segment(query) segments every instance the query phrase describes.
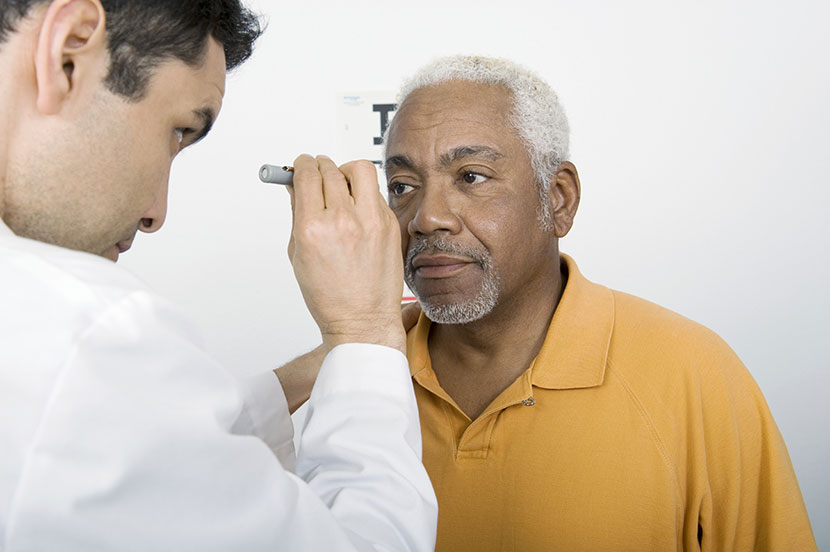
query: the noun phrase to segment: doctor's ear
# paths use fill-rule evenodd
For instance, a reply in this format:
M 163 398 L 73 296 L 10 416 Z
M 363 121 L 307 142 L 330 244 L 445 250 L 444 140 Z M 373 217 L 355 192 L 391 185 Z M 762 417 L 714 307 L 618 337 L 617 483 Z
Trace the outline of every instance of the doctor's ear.
M 570 230 L 579 205 L 581 194 L 581 187 L 576 167 L 570 161 L 562 161 L 559 166 L 551 182 L 549 197 L 554 233 L 558 239 L 564 237 Z
M 84 88 L 103 79 L 108 69 L 109 61 L 105 31 L 105 12 L 100 0 L 53 0 L 49 5 L 42 20 L 35 53 L 35 72 L 37 87 L 37 108 L 45 114 L 57 114 L 65 102 L 77 96 Z

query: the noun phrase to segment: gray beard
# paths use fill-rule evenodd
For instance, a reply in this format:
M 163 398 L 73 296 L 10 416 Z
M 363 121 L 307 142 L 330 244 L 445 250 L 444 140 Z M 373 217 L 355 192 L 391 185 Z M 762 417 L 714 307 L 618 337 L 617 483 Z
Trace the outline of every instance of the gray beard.
M 439 238 L 431 242 L 425 239 L 417 242 L 407 253 L 404 270 L 404 277 L 407 284 L 418 299 L 424 313 L 431 321 L 441 324 L 465 324 L 481 319 L 490 313 L 498 303 L 499 293 L 499 279 L 494 269 L 491 256 L 487 248 L 475 249 L 465 248 L 443 238 Z M 428 250 L 440 251 L 472 258 L 483 268 L 484 278 L 476 296 L 472 300 L 460 303 L 448 304 L 435 304 L 423 297 L 415 286 L 414 269 L 412 265 L 413 258 L 418 254 Z

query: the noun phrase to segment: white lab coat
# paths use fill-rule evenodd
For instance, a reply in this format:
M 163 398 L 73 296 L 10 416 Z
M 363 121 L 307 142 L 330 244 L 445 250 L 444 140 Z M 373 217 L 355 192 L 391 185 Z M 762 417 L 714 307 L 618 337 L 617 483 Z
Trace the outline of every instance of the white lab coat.
M 420 462 L 421 448 L 417 411 L 405 356 L 381 346 L 351 344 L 337 347 L 327 356 L 309 402 L 310 415 L 301 435 L 302 449 L 294 467 L 293 432 L 282 388 L 272 372 L 254 379 L 246 389 L 205 353 L 194 330 L 177 311 L 125 271 L 105 259 L 17 237 L 0 221 L 0 552 L 36 551 L 260 551 L 433 550 L 437 508 L 430 482 Z

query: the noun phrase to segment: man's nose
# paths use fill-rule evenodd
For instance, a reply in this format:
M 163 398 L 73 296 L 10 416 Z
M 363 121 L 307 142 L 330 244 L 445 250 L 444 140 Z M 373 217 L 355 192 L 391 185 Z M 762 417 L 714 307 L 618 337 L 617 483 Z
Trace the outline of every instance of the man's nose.
M 407 230 L 411 236 L 422 235 L 427 235 L 437 232 L 447 232 L 451 234 L 456 234 L 460 232 L 463 226 L 462 222 L 457 213 L 458 206 L 453 200 L 452 193 L 443 185 L 431 185 L 427 182 L 423 189 L 415 215 L 408 224 Z
M 151 206 L 144 214 L 141 219 L 139 230 L 146 233 L 151 233 L 160 229 L 164 223 L 167 211 L 168 191 L 169 175 L 164 175 L 163 184 L 160 188 L 154 202 Z

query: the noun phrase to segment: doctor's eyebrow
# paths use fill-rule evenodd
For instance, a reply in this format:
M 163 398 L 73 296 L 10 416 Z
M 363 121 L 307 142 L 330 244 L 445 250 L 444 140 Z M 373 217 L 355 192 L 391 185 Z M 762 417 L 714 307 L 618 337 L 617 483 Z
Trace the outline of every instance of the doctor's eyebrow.
M 205 137 L 210 131 L 214 123 L 216 117 L 214 111 L 210 108 L 203 108 L 192 113 L 201 121 L 201 126 L 199 129 L 195 129 L 195 137 L 190 145 L 197 143 Z

